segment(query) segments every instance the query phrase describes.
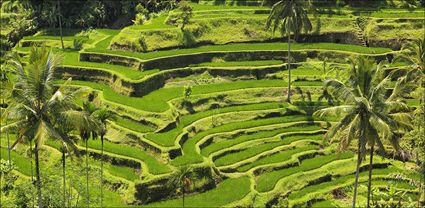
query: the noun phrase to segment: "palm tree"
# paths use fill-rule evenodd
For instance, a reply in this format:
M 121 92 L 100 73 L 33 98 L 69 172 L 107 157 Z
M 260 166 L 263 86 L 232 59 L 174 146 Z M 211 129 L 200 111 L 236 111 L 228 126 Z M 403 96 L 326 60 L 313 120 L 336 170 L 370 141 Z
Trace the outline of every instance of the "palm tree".
M 191 188 L 193 183 L 192 178 L 195 177 L 195 174 L 190 166 L 181 166 L 177 171 L 169 180 L 169 186 L 173 189 L 177 189 L 182 195 L 182 207 L 184 208 L 185 204 L 185 192 L 189 192 Z
M 307 14 L 307 8 L 311 5 L 309 1 L 305 0 L 281 0 L 272 6 L 271 12 L 267 20 L 266 28 L 271 28 L 274 33 L 280 26 L 280 30 L 281 34 L 287 36 L 288 46 L 288 85 L 288 94 L 287 101 L 290 102 L 291 86 L 291 40 L 291 34 L 294 34 L 295 38 L 302 32 L 308 32 L 312 30 L 312 25 L 310 20 Z
M 42 208 L 42 199 L 40 175 L 39 152 L 40 149 L 46 139 L 56 139 L 72 146 L 72 142 L 67 138 L 62 136 L 58 128 L 59 120 L 61 124 L 71 123 L 71 121 L 76 120 L 71 112 L 76 106 L 75 99 L 80 97 L 84 94 L 85 90 L 83 89 L 71 91 L 66 90 L 66 84 L 55 91 L 54 78 L 55 69 L 60 65 L 62 58 L 43 47 L 44 48 L 34 48 L 30 51 L 28 64 L 24 66 L 17 54 L 14 54 L 9 57 L 8 61 L 15 76 L 15 83 L 11 93 L 10 107 L 5 111 L 5 116 L 13 121 L 13 122 L 0 128 L 1 132 L 8 132 L 12 131 L 17 132 L 17 139 L 12 148 L 18 143 L 26 141 L 34 142 L 35 167 L 37 186 L 38 206 Z
M 424 171 L 425 167 L 425 163 L 423 160 L 421 165 L 418 158 L 420 153 L 425 151 L 422 146 L 423 141 L 425 136 L 421 133 L 421 128 L 425 120 L 424 116 L 425 108 L 425 89 L 423 86 L 425 74 L 425 38 L 421 38 L 413 41 L 403 46 L 401 54 L 396 58 L 406 61 L 412 65 L 407 69 L 399 69 L 406 71 L 405 74 L 406 74 L 404 78 L 406 83 L 415 83 L 415 81 L 418 83 L 419 87 L 418 91 L 413 97 L 417 98 L 420 102 L 420 106 L 414 110 L 413 114 L 416 119 L 415 122 L 417 126 L 415 131 L 412 131 L 413 138 L 409 140 L 413 141 L 410 145 L 410 149 L 415 152 L 417 158 L 417 162 L 421 167 L 421 171 Z M 424 177 L 420 179 L 425 181 L 425 173 Z M 418 202 L 418 204 L 420 200 L 420 196 Z
M 73 123 L 69 124 L 65 124 L 59 125 L 60 132 L 63 137 L 67 138 L 70 142 L 71 143 L 67 143 L 63 142 L 60 150 L 62 154 L 62 166 L 63 188 L 63 206 L 66 207 L 67 197 L 66 192 L 67 194 L 66 187 L 66 154 L 67 152 L 70 156 L 72 152 L 73 153 L 78 156 L 79 156 L 79 151 L 77 147 L 75 146 L 74 142 L 77 138 L 73 136 L 71 136 L 71 132 L 75 129 L 77 129 L 79 124 L 78 122 L 82 120 L 80 119 L 75 119 Z M 71 112 L 74 114 L 73 118 L 84 118 L 85 114 L 83 112 L 77 111 L 73 111 L 75 112 Z
M 61 11 L 60 0 L 57 0 L 58 8 L 58 14 L 59 28 L 60 32 L 61 44 L 62 49 L 64 49 L 63 35 L 62 32 L 62 18 L 61 18 L 62 16 Z
M 1 92 L 0 91 L 1 101 L 1 107 L 2 109 L 7 107 L 7 105 L 5 102 L 5 98 L 9 97 L 10 95 L 11 88 L 12 88 L 10 80 L 8 75 L 8 71 L 5 66 L 0 69 L 0 80 L 1 88 L 0 86 Z M 9 133 L 7 132 L 6 131 L 6 136 L 8 148 L 8 159 L 9 167 L 11 164 L 11 154 Z M 7 125 L 7 119 L 3 122 L 5 122 L 5 125 Z M 3 112 L 4 111 L 0 112 L 3 113 Z
M 90 205 L 89 184 L 89 179 L 88 160 L 89 156 L 88 145 L 88 141 L 92 136 L 93 140 L 97 135 L 96 133 L 99 129 L 100 125 L 98 121 L 94 116 L 94 114 L 97 109 L 95 105 L 93 103 L 89 102 L 84 102 L 83 105 L 83 111 L 86 115 L 88 119 L 84 122 L 80 123 L 79 130 L 80 134 L 80 138 L 85 142 L 86 158 L 85 165 L 86 165 L 85 169 L 86 173 L 86 197 L 87 207 L 91 206 Z
M 366 146 L 370 145 L 369 179 L 368 186 L 368 200 L 367 205 L 369 208 L 369 200 L 371 183 L 373 155 L 375 145 L 377 145 L 381 151 L 385 150 L 382 138 L 388 140 L 397 151 L 399 147 L 398 140 L 400 131 L 411 128 L 410 122 L 411 118 L 407 111 L 410 108 L 399 99 L 401 96 L 400 91 L 395 89 L 391 95 L 386 95 L 386 90 L 391 79 L 391 75 L 384 77 L 383 64 L 376 65 L 375 62 L 364 57 L 359 57 L 355 60 L 350 60 L 352 65 L 348 82 L 345 84 L 335 79 L 327 79 L 324 83 L 324 87 L 329 90 L 333 97 L 345 104 L 342 105 L 323 109 L 316 112 L 320 117 L 332 115 L 337 116 L 343 116 L 341 120 L 329 130 L 325 136 L 325 139 L 333 138 L 339 141 L 339 149 L 344 150 L 348 148 L 352 140 L 358 138 L 356 175 L 354 187 L 353 206 L 355 208 L 358 181 L 360 165 L 366 154 Z
M 401 51 L 403 52 L 397 57 L 407 61 L 412 64 L 412 68 L 418 68 L 422 70 L 422 71 L 425 70 L 425 38 L 421 38 L 423 39 L 417 39 L 403 46 Z
M 99 130 L 99 132 L 101 143 L 101 190 L 100 203 L 100 207 L 103 207 L 103 172 L 104 152 L 104 136 L 106 135 L 107 131 L 106 127 L 107 125 L 107 121 L 115 119 L 115 114 L 111 111 L 110 111 L 105 108 L 102 108 L 94 112 L 94 115 L 96 119 L 100 122 L 101 126 Z

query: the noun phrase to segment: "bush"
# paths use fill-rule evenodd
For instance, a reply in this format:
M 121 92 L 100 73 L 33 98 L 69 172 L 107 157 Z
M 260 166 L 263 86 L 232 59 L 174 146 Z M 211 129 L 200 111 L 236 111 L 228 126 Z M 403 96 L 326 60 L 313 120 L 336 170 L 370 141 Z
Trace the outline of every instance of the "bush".
M 73 39 L 73 48 L 76 50 L 81 50 L 83 47 L 84 41 L 81 39 Z
M 180 15 L 181 23 L 182 21 L 181 30 L 183 31 L 185 27 L 189 22 L 190 20 L 193 16 L 193 8 L 185 1 L 181 1 L 180 4 L 180 10 L 183 12 Z
M 142 25 L 147 21 L 147 17 L 145 15 L 141 14 L 136 14 L 136 17 L 134 21 L 133 20 L 134 24 L 138 25 Z
M 181 34 L 180 41 L 179 41 L 181 45 L 182 45 L 186 47 L 190 47 L 195 45 L 196 44 L 196 40 L 192 33 L 191 32 L 187 30 L 183 30 Z
M 140 48 L 141 51 L 146 52 L 148 49 L 148 45 L 147 47 L 146 41 L 143 35 L 141 35 L 138 40 L 138 41 Z
M 189 98 L 192 93 L 192 87 L 190 85 L 186 85 L 188 86 L 185 86 L 184 91 L 184 96 L 187 100 Z
M 139 3 L 136 7 L 136 10 L 137 12 L 135 20 L 133 20 L 134 24 L 139 25 L 143 25 L 149 18 L 149 12 L 143 5 Z

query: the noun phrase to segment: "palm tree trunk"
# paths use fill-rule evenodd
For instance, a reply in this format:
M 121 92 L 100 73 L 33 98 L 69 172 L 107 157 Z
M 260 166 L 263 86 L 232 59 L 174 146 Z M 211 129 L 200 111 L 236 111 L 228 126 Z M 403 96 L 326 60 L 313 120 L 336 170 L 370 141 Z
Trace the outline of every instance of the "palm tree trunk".
M 357 160 L 356 171 L 354 187 L 353 200 L 352 207 L 355 208 L 356 206 L 356 198 L 357 190 L 359 175 L 360 168 L 361 162 L 361 149 L 360 140 L 358 145 Z
M 424 81 L 424 76 L 422 76 L 421 81 L 422 93 L 422 112 L 425 112 L 425 89 L 423 79 Z M 425 185 L 422 185 L 422 182 L 425 182 L 425 174 L 422 174 L 421 180 L 422 179 L 419 187 L 422 186 L 422 192 L 424 195 L 424 200 L 422 205 L 425 205 Z M 422 171 L 424 171 L 425 173 L 425 161 L 422 161 L 421 167 Z M 422 123 L 425 123 L 425 114 L 423 114 L 422 119 Z M 422 200 L 421 199 L 420 194 L 419 197 L 418 201 Z M 425 147 L 422 146 L 422 150 L 425 150 Z M 423 137 L 425 137 L 425 131 L 423 131 L 424 133 Z
M 9 134 L 10 133 L 6 132 L 6 136 L 8 149 L 8 165 L 10 169 L 11 167 L 11 158 L 10 141 Z M 7 119 L 5 122 L 6 126 L 7 124 Z
M 1 137 L 1 131 L 0 133 L 0 161 L 2 158 L 2 152 Z M 0 174 L 0 187 L 4 187 L 2 185 L 2 175 L 4 174 Z M 0 193 L 0 204 L 2 204 L 2 193 Z
M 104 136 L 102 133 L 101 138 L 101 175 L 100 179 L 101 187 L 100 204 L 100 207 L 102 208 L 103 206 L 103 168 L 104 152 Z
M 86 194 L 87 200 L 86 198 L 87 206 L 88 208 L 90 205 L 89 187 L 89 181 L 88 164 L 88 159 L 89 155 L 88 152 L 88 139 L 85 140 L 86 154 Z
M 59 28 L 60 32 L 61 44 L 63 50 L 64 48 L 64 44 L 63 40 L 62 27 L 60 7 L 61 7 L 60 4 L 60 0 L 57 0 L 58 6 L 58 10 L 59 16 L 58 14 L 59 24 Z
M 368 187 L 367 205 L 367 208 L 371 207 L 370 206 L 371 187 L 372 179 L 372 174 L 373 166 L 372 168 L 373 162 L 374 146 L 375 145 L 372 145 L 370 151 L 370 157 L 369 170 Z
M 66 171 L 65 167 L 66 169 L 65 153 L 65 149 L 63 149 L 62 152 L 62 161 L 63 177 L 63 206 L 66 207 Z
M 35 146 L 35 165 L 36 173 L 37 187 L 38 203 L 38 207 L 41 208 L 42 206 L 42 199 L 41 186 L 40 175 L 39 158 L 39 149 L 37 143 Z
M 34 185 L 34 178 L 33 173 L 34 173 L 33 169 L 32 156 L 33 151 L 32 150 L 32 140 L 30 140 L 30 161 L 31 177 L 31 184 Z M 32 203 L 33 201 L 32 205 L 34 208 L 35 203 L 34 199 L 35 201 L 35 199 L 33 191 L 32 193 Z
M 8 147 L 8 165 L 10 169 L 11 166 L 11 154 L 10 141 L 9 134 L 10 133 L 6 132 L 7 143 Z
M 288 31 L 287 35 L 288 33 L 287 37 L 288 41 L 288 61 L 287 59 L 288 65 L 288 89 L 287 102 L 290 103 L 291 103 L 290 97 L 291 93 L 291 49 L 290 38 L 290 34 Z

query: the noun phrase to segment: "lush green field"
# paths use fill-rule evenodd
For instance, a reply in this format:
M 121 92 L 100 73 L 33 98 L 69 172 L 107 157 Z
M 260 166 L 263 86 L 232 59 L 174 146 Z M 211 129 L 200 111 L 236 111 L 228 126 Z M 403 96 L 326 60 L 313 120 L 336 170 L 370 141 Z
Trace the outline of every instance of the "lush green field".
M 191 196 L 187 196 L 185 199 L 185 206 L 190 207 L 205 207 L 222 206 L 241 199 L 249 193 L 250 182 L 248 177 L 243 177 L 235 179 L 229 179 L 225 180 L 218 185 L 214 190 L 208 191 L 204 193 Z M 176 207 L 181 206 L 181 199 L 175 199 L 168 201 L 150 204 L 148 205 L 151 207 Z M 236 190 L 235 187 L 239 187 Z
M 138 58 L 143 60 L 147 60 L 156 58 L 189 54 L 218 51 L 222 52 L 229 51 L 268 51 L 272 50 L 276 51 L 284 51 L 288 49 L 287 43 L 241 43 L 237 44 L 220 45 L 212 46 L 202 46 L 197 48 L 193 48 L 173 50 L 160 51 L 148 53 L 137 53 L 128 51 L 110 50 L 97 48 L 87 49 L 86 52 L 93 52 L 102 53 L 132 57 Z M 291 45 L 291 50 L 322 50 L 339 51 L 352 53 L 367 54 L 379 54 L 391 52 L 391 50 L 386 48 L 370 48 L 361 46 L 344 44 L 326 43 L 311 43 L 307 44 L 301 43 L 295 43 Z
M 338 159 L 342 159 L 351 158 L 354 154 L 349 152 L 348 153 L 344 153 L 340 155 L 336 154 L 329 155 L 323 156 L 319 156 L 315 158 L 309 159 L 302 161 L 300 165 L 292 168 L 284 169 L 267 173 L 260 175 L 257 179 L 257 190 L 261 192 L 269 191 L 273 189 L 277 181 L 278 181 L 284 177 L 296 173 L 302 172 L 319 168 L 325 164 L 334 161 Z
M 180 9 L 164 10 L 150 16 L 144 24 L 123 24 L 124 18 L 117 21 L 113 29 L 63 29 L 65 49 L 60 49 L 59 29 L 41 29 L 24 38 L 12 49 L 21 55 L 24 62 L 29 63 L 30 45 L 44 44 L 63 56 L 60 78 L 73 78 L 69 83 L 71 88 L 87 88 L 90 94 L 77 102 L 80 106 L 87 98 L 98 106 L 104 106 L 115 114 L 115 118 L 108 122 L 103 150 L 106 156 L 101 158 L 101 139 L 88 139 L 89 165 L 88 169 L 91 206 L 99 206 L 100 184 L 104 185 L 104 206 L 109 207 L 141 206 L 152 207 L 179 207 L 183 204 L 181 182 L 169 180 L 176 177 L 185 178 L 184 207 L 278 207 L 287 202 L 290 207 L 345 207 L 351 201 L 356 163 L 356 140 L 345 151 L 339 152 L 338 141 L 324 142 L 324 136 L 328 129 L 339 121 L 340 117 L 320 118 L 313 114 L 315 110 L 343 103 L 336 99 L 327 101 L 322 85 L 326 78 L 337 78 L 347 85 L 350 67 L 347 57 L 365 56 L 389 61 L 385 73 L 402 68 L 409 68 L 411 64 L 397 59 L 402 44 L 423 32 L 423 8 L 403 8 L 397 1 L 397 7 L 367 8 L 346 6 L 340 8 L 319 6 L 317 14 L 309 14 L 313 27 L 311 33 L 304 37 L 292 37 L 291 50 L 301 57 L 291 63 L 292 89 L 292 103 L 287 102 L 289 70 L 286 63 L 289 46 L 278 31 L 273 34 L 264 26 L 271 6 L 248 6 L 236 1 L 223 1 L 228 4 L 218 5 L 218 0 L 191 4 L 194 14 L 185 29 L 181 29 Z M 421 179 L 414 159 L 402 162 L 396 157 L 376 155 L 374 159 L 373 187 L 384 191 L 392 182 L 398 191 L 407 191 L 406 195 L 416 200 Z M 71 193 L 80 197 L 71 201 L 78 206 L 86 206 L 85 155 L 66 153 L 66 179 Z M 48 139 L 40 150 L 42 178 L 55 177 L 54 186 L 62 191 L 62 143 Z M 32 172 L 28 144 L 20 143 L 11 153 L 11 158 L 16 167 L 17 183 L 29 182 Z M 365 206 L 368 156 L 365 156 L 360 175 L 359 206 Z M 85 142 L 79 139 L 80 131 L 68 132 L 81 154 L 85 152 Z M 411 94 L 404 95 L 404 101 L 413 109 L 422 103 Z M 0 153 L 3 161 L 8 155 L 6 139 L 2 133 Z M 184 32 L 190 33 L 193 43 L 182 43 Z M 2 22 L 15 17 L 12 13 L 4 13 Z M 99 54 L 107 56 L 83 59 L 86 54 Z M 144 53 L 137 44 L 144 41 L 148 46 Z M 101 160 L 103 160 L 104 180 L 100 181 Z M 84 43 L 80 48 L 74 46 L 76 39 Z M 55 86 L 61 86 L 65 80 L 55 80 Z M 178 66 L 171 65 L 175 60 L 185 62 Z M 396 79 L 394 77 L 388 90 L 394 88 Z M 189 175 L 179 175 L 188 167 Z M 390 148 L 390 141 L 383 141 L 385 146 Z M 17 138 L 12 133 L 11 143 Z M 338 199 L 339 190 L 344 197 Z M 154 67 L 146 67 L 153 62 Z M 211 55 L 217 52 L 223 55 Z

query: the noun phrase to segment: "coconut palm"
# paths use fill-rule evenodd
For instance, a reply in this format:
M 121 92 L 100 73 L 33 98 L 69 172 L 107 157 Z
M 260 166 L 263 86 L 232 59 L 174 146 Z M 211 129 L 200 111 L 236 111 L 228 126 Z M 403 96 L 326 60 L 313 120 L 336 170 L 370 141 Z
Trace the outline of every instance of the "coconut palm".
M 417 91 L 412 96 L 420 101 L 420 106 L 414 110 L 413 114 L 415 118 L 416 128 L 415 130 L 411 132 L 409 141 L 411 141 L 409 145 L 411 150 L 415 152 L 417 159 L 417 164 L 422 166 L 420 171 L 424 171 L 425 167 L 425 162 L 420 163 L 418 158 L 420 154 L 425 152 L 423 148 L 424 137 L 422 133 L 423 131 L 423 127 L 425 107 L 425 89 L 423 86 L 425 73 L 425 38 L 421 38 L 413 41 L 403 46 L 401 54 L 396 58 L 406 61 L 412 65 L 407 68 L 398 69 L 405 72 L 404 80 L 407 83 L 417 83 L 419 87 Z M 423 180 L 425 180 L 425 176 L 424 174 Z M 420 200 L 420 196 L 418 202 L 418 204 Z
M 101 125 L 99 129 L 99 133 L 101 142 L 101 180 L 101 190 L 100 203 L 100 207 L 103 207 L 103 172 L 104 152 L 104 136 L 105 136 L 107 132 L 107 128 L 106 128 L 108 119 L 109 120 L 111 120 L 115 119 L 115 114 L 111 111 L 110 111 L 105 108 L 102 108 L 94 112 L 94 117 L 99 121 Z
M 100 125 L 98 120 L 94 117 L 94 114 L 97 109 L 95 105 L 93 103 L 89 102 L 84 102 L 83 105 L 83 111 L 86 115 L 88 119 L 87 118 L 86 122 L 80 123 L 79 129 L 80 137 L 85 143 L 85 147 L 86 159 L 85 163 L 86 179 L 86 199 L 87 207 L 91 206 L 90 205 L 89 184 L 89 179 L 88 160 L 89 156 L 88 145 L 88 141 L 90 138 L 94 139 L 97 135 L 96 133 L 99 129 Z
M 288 57 L 287 61 L 288 73 L 288 94 L 287 101 L 290 102 L 291 82 L 291 33 L 296 37 L 302 32 L 308 32 L 312 30 L 312 25 L 310 20 L 307 14 L 307 9 L 310 8 L 310 2 L 306 0 L 281 0 L 273 5 L 269 16 L 267 20 L 266 26 L 269 30 L 270 27 L 274 33 L 280 26 L 280 31 L 282 35 L 286 35 L 288 43 Z
M 1 9 L 0 11 L 6 13 L 19 13 L 27 8 L 31 7 L 30 6 L 30 2 L 26 0 L 7 0 L 1 2 Z
M 63 50 L 64 48 L 63 36 L 62 31 L 62 18 L 61 9 L 60 0 L 57 0 L 58 12 L 59 29 L 60 32 L 61 46 Z
M 81 119 L 74 120 L 74 122 L 70 124 L 71 123 L 65 124 L 59 124 L 59 129 L 62 136 L 68 138 L 69 141 L 72 141 L 72 143 L 66 143 L 62 142 L 62 145 L 60 149 L 62 156 L 61 161 L 62 159 L 62 167 L 63 187 L 63 206 L 66 207 L 67 197 L 66 192 L 67 194 L 66 187 L 66 154 L 67 152 L 70 157 L 72 153 L 78 156 L 79 156 L 79 151 L 77 147 L 75 146 L 74 141 L 78 139 L 76 137 L 72 135 L 72 131 L 78 128 L 79 124 L 80 121 L 86 116 L 84 112 L 78 111 L 73 111 L 74 117 L 73 115 L 74 118 L 78 117 Z
M 1 113 L 3 113 L 3 108 L 6 108 L 7 106 L 6 101 L 5 103 L 5 98 L 7 98 L 10 96 L 10 92 L 12 87 L 9 77 L 7 67 L 1 67 L 0 72 L 0 80 L 1 88 L 0 86 L 1 92 L 0 91 L 1 100 L 1 104 L 0 109 L 1 107 L 2 111 Z M 10 141 L 9 134 L 10 133 L 6 132 L 6 136 L 8 148 L 8 159 L 9 165 L 11 164 L 10 151 Z M 2 119 L 1 123 L 5 122 L 6 126 L 7 124 L 7 120 L 3 121 Z
M 412 68 L 418 68 L 422 70 L 422 71 L 425 70 L 425 38 L 421 38 L 423 39 L 417 39 L 407 44 L 402 47 L 402 53 L 397 57 L 407 61 L 412 64 Z
M 383 63 L 377 64 L 373 61 L 364 57 L 359 57 L 356 59 L 351 59 L 351 66 L 349 81 L 345 84 L 335 79 L 328 79 L 324 82 L 324 86 L 332 95 L 335 98 L 343 103 L 343 105 L 326 108 L 318 111 L 314 114 L 321 116 L 342 116 L 342 119 L 329 130 L 325 136 L 326 140 L 332 138 L 339 141 L 339 149 L 344 150 L 348 148 L 353 139 L 358 139 L 357 144 L 357 161 L 353 201 L 353 207 L 355 207 L 358 181 L 360 165 L 366 154 L 367 144 L 370 148 L 369 176 L 368 191 L 368 201 L 367 206 L 369 206 L 369 201 L 371 182 L 373 157 L 375 144 L 381 151 L 385 151 L 384 142 L 389 141 L 395 150 L 399 150 L 399 134 L 404 130 L 411 128 L 410 122 L 411 118 L 408 112 L 409 107 L 400 100 L 401 95 L 399 90 L 395 89 L 391 95 L 387 95 L 386 90 L 391 79 L 391 75 L 384 77 Z M 398 86 L 403 86 L 399 83 Z
M 18 143 L 28 141 L 34 144 L 35 166 L 38 202 L 38 206 L 42 208 L 42 199 L 40 175 L 39 152 L 41 147 L 46 139 L 56 139 L 72 146 L 72 141 L 62 135 L 58 128 L 59 124 L 67 124 L 79 119 L 74 117 L 73 109 L 76 109 L 75 99 L 85 95 L 85 89 L 70 91 L 66 90 L 66 84 L 56 90 L 54 86 L 54 76 L 55 70 L 60 64 L 62 59 L 60 55 L 54 54 L 46 48 L 33 48 L 30 53 L 28 62 L 25 66 L 20 60 L 17 54 L 11 55 L 8 60 L 11 69 L 15 75 L 15 82 L 11 92 L 10 105 L 4 114 L 7 118 L 14 121 L 0 128 L 1 132 L 9 132 L 13 131 L 17 133 L 17 139 L 12 148 Z
M 174 189 L 175 189 L 182 194 L 182 207 L 184 208 L 185 204 L 185 193 L 191 190 L 191 186 L 192 188 L 193 180 L 192 180 L 195 176 L 195 174 L 190 166 L 181 166 L 177 171 L 169 180 L 169 186 L 171 186 L 173 190 Z

